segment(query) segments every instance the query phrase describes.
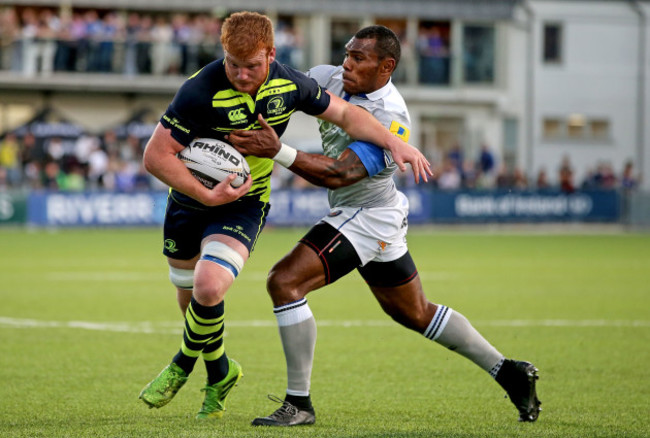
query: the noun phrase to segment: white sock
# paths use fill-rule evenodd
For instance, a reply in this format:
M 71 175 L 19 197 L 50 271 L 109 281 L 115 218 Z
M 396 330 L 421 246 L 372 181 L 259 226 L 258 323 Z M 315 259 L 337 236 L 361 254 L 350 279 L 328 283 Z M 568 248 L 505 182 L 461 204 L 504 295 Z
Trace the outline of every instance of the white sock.
M 274 308 L 287 366 L 287 394 L 298 396 L 309 396 L 310 382 L 316 339 L 316 325 L 315 320 L 305 298 L 298 301 Z
M 443 305 L 439 305 L 431 322 L 423 334 L 426 337 L 464 356 L 495 377 L 505 357 L 489 343 L 469 322 L 463 315 Z

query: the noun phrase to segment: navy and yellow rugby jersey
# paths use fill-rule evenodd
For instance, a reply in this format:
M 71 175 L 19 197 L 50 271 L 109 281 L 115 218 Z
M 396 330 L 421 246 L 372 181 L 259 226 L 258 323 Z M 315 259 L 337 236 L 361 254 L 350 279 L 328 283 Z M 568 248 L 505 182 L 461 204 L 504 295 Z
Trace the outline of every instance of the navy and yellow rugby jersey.
M 224 136 L 234 130 L 261 129 L 257 117 L 260 112 L 279 137 L 283 134 L 293 113 L 297 110 L 313 115 L 319 115 L 326 110 L 330 102 L 329 95 L 312 79 L 300 72 L 274 61 L 270 66 L 267 78 L 254 97 L 236 90 L 226 76 L 224 59 L 221 58 L 207 65 L 192 76 L 182 85 L 161 120 L 162 125 L 171 130 L 171 135 L 180 143 L 187 146 L 196 138 L 204 137 L 225 140 Z M 255 196 L 264 202 L 268 202 L 270 195 L 270 177 L 273 167 L 273 161 L 267 158 L 247 157 L 253 179 L 253 185 L 247 196 Z M 177 192 L 173 191 L 174 198 L 187 202 L 190 198 Z

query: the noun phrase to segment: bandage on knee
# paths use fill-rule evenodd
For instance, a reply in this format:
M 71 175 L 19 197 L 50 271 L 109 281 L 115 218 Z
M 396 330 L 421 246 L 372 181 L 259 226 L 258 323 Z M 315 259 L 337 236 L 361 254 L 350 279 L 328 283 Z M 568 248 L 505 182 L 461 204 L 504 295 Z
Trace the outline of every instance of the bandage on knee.
M 238 252 L 222 242 L 214 241 L 210 241 L 203 248 L 200 259 L 216 263 L 228 270 L 235 278 L 243 268 L 244 264 L 244 259 Z
M 193 289 L 194 271 L 193 269 L 181 269 L 170 266 L 169 269 L 169 279 L 176 287 L 184 289 Z

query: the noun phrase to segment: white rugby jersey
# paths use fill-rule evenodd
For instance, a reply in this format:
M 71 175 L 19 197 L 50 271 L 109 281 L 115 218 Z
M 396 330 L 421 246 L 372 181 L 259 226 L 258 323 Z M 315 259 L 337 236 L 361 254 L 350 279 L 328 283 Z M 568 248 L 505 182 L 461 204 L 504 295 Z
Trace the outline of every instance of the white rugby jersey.
M 342 74 L 343 66 L 320 65 L 308 70 L 307 75 L 315 79 L 321 87 L 327 88 L 330 92 L 342 98 L 348 98 L 350 103 L 363 107 L 372 114 L 389 130 L 404 141 L 408 141 L 411 126 L 409 113 L 402 97 L 391 80 L 382 88 L 367 95 L 361 95 L 345 96 L 343 89 Z M 334 190 L 328 190 L 329 203 L 331 207 L 345 206 L 354 207 L 375 207 L 394 206 L 397 202 L 397 191 L 392 177 L 398 166 L 393 162 L 390 152 L 382 149 L 387 166 L 375 175 L 364 179 L 352 185 Z M 324 155 L 337 159 L 353 140 L 339 126 L 319 120 L 319 127 L 321 134 Z

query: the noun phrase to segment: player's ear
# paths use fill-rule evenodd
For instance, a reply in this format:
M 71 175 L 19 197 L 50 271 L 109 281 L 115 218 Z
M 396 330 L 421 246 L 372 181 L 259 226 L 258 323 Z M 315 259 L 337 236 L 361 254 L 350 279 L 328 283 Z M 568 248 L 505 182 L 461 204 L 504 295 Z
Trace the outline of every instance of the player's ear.
M 269 57 L 269 63 L 271 63 L 275 60 L 276 56 L 276 49 L 274 46 L 269 53 L 268 55 Z
M 380 61 L 380 71 L 381 73 L 391 75 L 395 69 L 396 68 L 396 64 L 395 59 L 388 57 L 385 58 Z

